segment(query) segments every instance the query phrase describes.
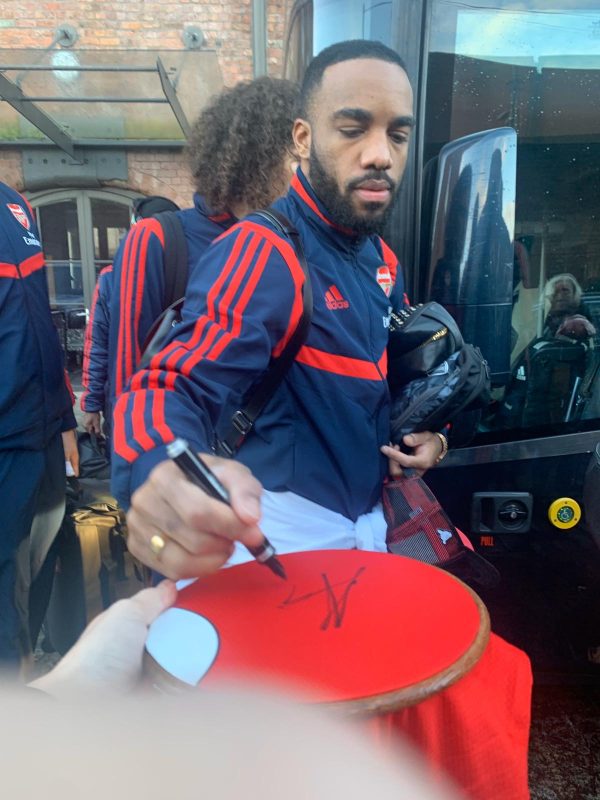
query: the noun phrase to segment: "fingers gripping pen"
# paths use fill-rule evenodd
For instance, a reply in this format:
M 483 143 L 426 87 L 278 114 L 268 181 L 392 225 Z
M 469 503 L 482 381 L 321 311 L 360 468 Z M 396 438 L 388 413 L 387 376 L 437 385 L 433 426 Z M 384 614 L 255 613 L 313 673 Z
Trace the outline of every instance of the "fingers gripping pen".
M 231 507 L 229 493 L 210 469 L 190 448 L 185 440 L 178 438 L 167 446 L 167 453 L 170 459 L 173 460 L 190 481 L 202 489 L 210 496 L 225 503 Z M 258 562 L 270 568 L 277 575 L 284 580 L 288 578 L 282 564 L 276 557 L 276 551 L 265 536 L 262 545 L 255 547 L 246 546 L 249 551 Z

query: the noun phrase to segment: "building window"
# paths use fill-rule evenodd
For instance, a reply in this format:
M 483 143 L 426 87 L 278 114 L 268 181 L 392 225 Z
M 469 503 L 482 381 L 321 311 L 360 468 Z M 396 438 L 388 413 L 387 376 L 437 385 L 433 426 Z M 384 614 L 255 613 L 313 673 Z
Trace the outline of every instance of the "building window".
M 43 248 L 47 263 L 51 308 L 57 309 L 81 306 L 89 309 L 97 276 L 102 268 L 111 263 L 121 238 L 130 226 L 133 193 L 96 190 L 63 190 L 33 194 L 29 198 L 37 215 Z
M 46 259 L 50 304 L 66 355 L 68 365 L 75 368 L 81 364 L 85 327 L 98 274 L 107 265 L 111 263 L 120 242 L 130 225 L 133 199 L 138 195 L 110 190 L 61 190 L 31 194 L 29 199 L 36 213 L 44 252 Z

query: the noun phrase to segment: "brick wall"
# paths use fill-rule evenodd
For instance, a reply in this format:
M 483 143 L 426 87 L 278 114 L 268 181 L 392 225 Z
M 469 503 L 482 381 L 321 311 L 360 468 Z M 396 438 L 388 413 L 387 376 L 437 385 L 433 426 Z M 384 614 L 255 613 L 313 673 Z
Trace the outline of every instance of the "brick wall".
M 161 150 L 149 149 L 130 151 L 128 157 L 128 183 L 115 182 L 111 184 L 136 191 L 148 195 L 160 195 L 168 197 L 182 207 L 190 207 L 191 199 L 194 190 L 185 154 L 178 151 Z
M 23 189 L 23 176 L 22 169 L 21 154 L 19 150 L 5 149 L 0 149 L 0 179 L 7 184 L 20 191 Z
M 72 0 L 4 0 L 0 5 L 0 48 L 31 48 L 40 49 L 49 47 L 59 26 L 68 23 L 78 33 L 75 49 L 118 49 L 185 50 L 182 35 L 185 28 L 191 26 L 200 27 L 206 38 L 205 46 L 215 50 L 225 86 L 253 77 L 252 40 L 252 0 L 226 0 L 204 3 L 191 0 Z M 193 189 L 185 155 L 177 150 L 149 149 L 128 151 L 128 178 L 126 182 L 106 183 L 146 194 L 159 194 L 169 197 L 182 206 L 189 205 Z M 287 18 L 294 0 L 267 0 L 267 67 L 269 74 L 280 78 L 282 71 L 284 38 Z M 4 181 L 18 188 L 23 187 L 20 152 L 0 148 L 0 175 Z
M 0 46 L 4 48 L 49 47 L 58 26 L 66 22 L 75 28 L 79 37 L 74 47 L 84 49 L 184 49 L 181 33 L 188 25 L 200 27 L 206 38 L 206 46 L 217 51 L 225 85 L 231 85 L 239 80 L 252 78 L 252 0 L 225 0 L 209 3 L 180 0 L 173 2 L 166 0 L 63 0 L 35 2 L 31 0 L 4 0 L 0 6 Z M 267 5 L 268 51 L 268 66 L 270 74 L 279 76 L 281 69 L 283 39 L 287 9 L 291 6 L 290 0 L 269 0 Z

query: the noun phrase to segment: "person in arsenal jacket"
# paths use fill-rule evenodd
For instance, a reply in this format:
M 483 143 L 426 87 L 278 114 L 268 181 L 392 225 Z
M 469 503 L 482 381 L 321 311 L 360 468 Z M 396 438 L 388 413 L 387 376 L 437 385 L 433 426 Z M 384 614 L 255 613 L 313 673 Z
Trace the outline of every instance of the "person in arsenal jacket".
M 188 146 L 189 164 L 197 189 L 192 207 L 175 212 L 183 229 L 190 275 L 209 244 L 249 211 L 267 204 L 284 193 L 292 173 L 290 164 L 293 160 L 291 126 L 297 111 L 298 88 L 289 81 L 264 76 L 252 81 L 242 82 L 217 94 L 200 114 L 192 129 Z M 146 338 L 156 319 L 165 309 L 165 252 L 169 245 L 159 220 L 149 217 L 137 223 L 123 240 L 115 256 L 111 278 L 112 289 L 108 317 L 108 390 L 111 403 L 126 389 L 129 379 L 137 371 Z
M 302 111 L 293 128 L 294 143 L 301 163 L 286 197 L 273 204 L 298 228 L 311 276 L 314 309 L 307 339 L 277 392 L 263 412 L 234 461 L 212 460 L 231 495 L 233 512 L 186 484 L 175 465 L 166 461 L 166 444 L 176 436 L 185 437 L 198 452 L 208 453 L 233 411 L 291 336 L 302 309 L 303 273 L 289 241 L 252 214 L 220 236 L 195 268 L 188 286 L 182 324 L 175 328 L 164 350 L 155 356 L 148 369 L 137 373 L 115 407 L 113 491 L 121 503 L 129 505 L 129 546 L 134 554 L 158 572 L 174 578 L 202 575 L 231 558 L 231 538 L 255 545 L 262 540 L 258 524 L 280 552 L 306 549 L 352 547 L 385 550 L 385 524 L 378 501 L 389 461 L 423 470 L 434 465 L 443 451 L 440 435 L 424 432 L 410 437 L 411 456 L 389 448 L 389 395 L 386 379 L 386 351 L 390 310 L 403 304 L 403 279 L 395 256 L 378 236 L 404 172 L 414 118 L 411 86 L 399 55 L 379 43 L 355 41 L 332 46 L 315 58 L 307 70 L 301 92 Z M 153 535 L 167 544 L 157 555 L 151 548 Z M 243 548 L 238 548 L 234 561 L 248 557 Z
M 74 431 L 76 427 L 71 398 L 66 382 L 59 339 L 51 317 L 44 259 L 34 215 L 26 199 L 5 184 L 0 182 L 0 350 L 2 361 L 2 380 L 0 384 L 0 506 L 2 510 L 2 524 L 0 530 L 0 666 L 17 667 L 22 657 L 30 653 L 29 606 L 36 603 L 35 559 L 29 551 L 31 523 L 37 511 L 53 509 L 59 524 L 65 496 L 65 458 L 77 468 L 76 443 Z M 58 530 L 44 532 L 43 554 L 36 559 L 41 562 Z

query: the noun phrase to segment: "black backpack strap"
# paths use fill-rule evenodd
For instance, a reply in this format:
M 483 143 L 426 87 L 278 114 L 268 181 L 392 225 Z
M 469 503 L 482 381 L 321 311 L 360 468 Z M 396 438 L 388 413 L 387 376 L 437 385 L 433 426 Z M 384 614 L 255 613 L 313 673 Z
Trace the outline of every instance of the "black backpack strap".
M 313 305 L 312 290 L 309 271 L 300 237 L 293 225 L 283 214 L 272 209 L 253 212 L 253 216 L 260 216 L 268 222 L 281 234 L 291 240 L 305 277 L 303 288 L 303 311 L 296 328 L 280 356 L 271 360 L 267 370 L 244 403 L 242 408 L 238 410 L 232 415 L 229 428 L 222 439 L 217 439 L 215 447 L 217 454 L 232 458 L 243 443 L 268 402 L 275 393 L 295 359 L 307 336 L 312 317 Z
M 189 267 L 188 250 L 182 223 L 176 212 L 172 211 L 162 211 L 153 216 L 161 225 L 164 235 L 164 277 L 165 285 L 163 299 L 163 311 L 154 322 L 149 331 L 144 342 L 138 369 L 146 369 L 154 355 L 161 350 L 166 336 L 176 321 L 180 319 L 188 278 Z
M 188 277 L 188 250 L 183 228 L 181 221 L 176 212 L 172 211 L 163 211 L 153 216 L 160 222 L 164 232 L 164 249 L 165 259 L 164 263 L 165 283 L 165 290 L 163 300 L 163 309 L 167 309 L 185 295 Z
M 164 343 L 168 334 L 175 325 L 181 321 L 182 313 L 185 297 L 182 297 L 164 310 L 154 322 L 144 341 L 142 349 L 142 354 L 138 365 L 138 369 L 146 369 L 155 355 L 163 349 Z

